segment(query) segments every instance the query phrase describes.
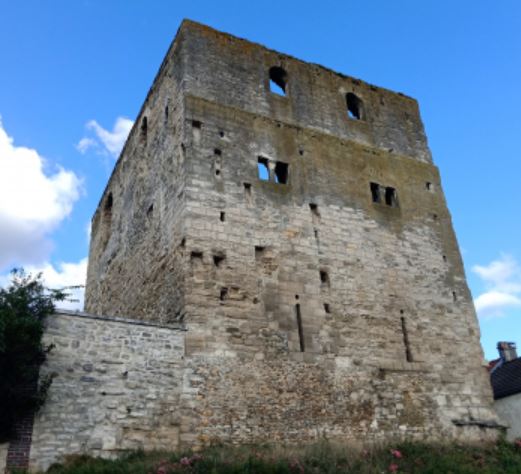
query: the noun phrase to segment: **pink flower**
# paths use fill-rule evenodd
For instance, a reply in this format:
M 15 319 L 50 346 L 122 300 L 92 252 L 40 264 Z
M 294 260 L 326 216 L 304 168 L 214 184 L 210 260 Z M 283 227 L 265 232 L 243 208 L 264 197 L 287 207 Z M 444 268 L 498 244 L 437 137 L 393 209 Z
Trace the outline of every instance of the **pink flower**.
M 393 463 L 392 462 L 389 466 L 389 471 L 393 473 L 398 471 L 399 467 L 397 464 Z
M 518 448 L 521 448 L 521 439 L 516 439 L 514 443 Z
M 391 450 L 391 452 L 392 456 L 398 459 L 399 459 L 403 457 L 402 453 L 398 450 Z
M 188 457 L 184 457 L 180 459 L 180 464 L 183 466 L 189 466 L 191 465 L 191 461 Z

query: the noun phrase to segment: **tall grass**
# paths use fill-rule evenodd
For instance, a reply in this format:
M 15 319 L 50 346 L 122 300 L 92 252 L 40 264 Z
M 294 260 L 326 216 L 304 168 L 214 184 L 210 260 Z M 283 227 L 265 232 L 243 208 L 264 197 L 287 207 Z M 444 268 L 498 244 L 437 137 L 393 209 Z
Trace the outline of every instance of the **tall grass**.
M 157 452 L 151 453 L 136 452 L 125 455 L 116 460 L 106 460 L 80 456 L 72 456 L 59 465 L 54 465 L 48 470 L 49 474 L 169 474 L 177 473 L 194 474 L 305 474 L 310 473 L 338 474 L 414 473 L 429 474 L 521 474 L 521 443 L 502 442 L 480 446 L 466 446 L 450 444 L 405 443 L 363 450 L 324 442 L 298 449 L 273 446 L 226 447 L 222 446 L 211 447 L 199 453 L 186 452 L 172 453 Z

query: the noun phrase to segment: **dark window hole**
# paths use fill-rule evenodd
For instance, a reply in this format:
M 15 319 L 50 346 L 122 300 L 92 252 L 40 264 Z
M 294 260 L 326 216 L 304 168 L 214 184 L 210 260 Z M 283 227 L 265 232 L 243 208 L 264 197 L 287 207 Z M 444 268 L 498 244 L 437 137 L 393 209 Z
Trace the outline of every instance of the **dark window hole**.
M 214 155 L 219 156 L 223 155 L 222 154 L 222 151 L 220 149 L 216 148 L 214 150 Z
M 270 92 L 283 96 L 286 96 L 287 80 L 287 74 L 285 70 L 280 67 L 276 66 L 269 69 L 269 80 Z
M 224 138 L 225 134 L 223 131 L 219 131 L 219 136 L 220 138 Z
M 286 163 L 280 162 L 276 162 L 274 173 L 275 175 L 275 181 L 279 184 L 287 184 L 288 182 L 288 171 L 289 165 Z
M 255 246 L 255 257 L 257 260 L 262 258 L 264 254 L 265 250 L 265 247 L 263 246 Z
M 309 206 L 311 211 L 314 216 L 319 217 L 320 217 L 320 214 L 318 209 L 318 205 L 314 203 L 310 203 Z
M 220 212 L 220 220 L 221 222 L 225 222 L 225 212 Z
M 426 182 L 426 189 L 430 191 L 433 190 L 433 186 L 431 182 Z
M 330 283 L 328 272 L 324 270 L 320 270 L 320 280 L 323 285 L 329 285 L 329 281 Z
M 223 301 L 227 299 L 228 295 L 228 288 L 224 287 L 220 289 L 220 300 Z
M 328 303 L 324 303 L 324 307 L 325 313 L 330 314 L 331 312 L 330 305 Z
M 143 140 L 147 138 L 147 129 L 148 131 L 147 116 L 143 117 L 141 124 L 141 139 L 143 139 Z
M 397 207 L 397 199 L 396 192 L 395 188 L 391 187 L 386 187 L 385 190 L 385 204 L 391 207 Z
M 225 259 L 225 256 L 222 254 L 217 254 L 219 255 L 214 255 L 213 258 L 214 265 L 217 267 L 219 267 Z
M 199 251 L 192 251 L 190 256 L 191 260 L 202 260 L 203 258 L 203 252 Z
M 359 120 L 363 119 L 363 104 L 360 98 L 353 93 L 346 93 L 346 99 L 347 113 L 349 118 L 355 120 Z
M 202 122 L 197 120 L 192 120 L 192 127 L 197 129 L 201 129 L 202 125 Z
M 372 200 L 374 203 L 378 203 L 381 201 L 380 190 L 380 185 L 377 183 L 371 182 L 370 185 Z
M 147 216 L 150 217 L 153 213 L 154 208 L 153 204 L 150 204 L 150 205 L 147 210 Z

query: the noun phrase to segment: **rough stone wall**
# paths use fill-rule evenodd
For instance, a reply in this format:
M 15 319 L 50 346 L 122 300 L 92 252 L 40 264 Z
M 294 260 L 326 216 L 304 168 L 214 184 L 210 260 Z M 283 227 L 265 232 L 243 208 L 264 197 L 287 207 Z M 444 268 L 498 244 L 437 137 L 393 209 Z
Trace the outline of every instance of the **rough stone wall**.
M 514 395 L 495 400 L 494 407 L 502 421 L 509 427 L 507 430 L 507 440 L 513 441 L 516 439 L 521 438 L 521 394 L 516 394 Z
M 182 96 L 179 91 L 183 70 L 178 51 L 181 44 L 175 43 L 171 48 L 150 91 L 114 170 L 92 221 L 91 241 L 87 280 L 85 310 L 92 313 L 115 315 L 130 314 L 134 317 L 168 323 L 181 319 L 183 314 L 183 216 L 185 203 L 184 192 L 184 146 L 181 141 L 184 113 Z
M 194 387 L 191 410 L 179 435 L 181 443 L 195 444 L 218 440 L 236 442 L 277 439 L 295 442 L 325 435 L 345 439 L 378 439 L 391 436 L 484 438 L 495 435 L 486 427 L 495 421 L 488 375 L 482 365 L 479 330 L 437 168 L 432 163 L 415 100 L 370 85 L 185 21 L 136 122 L 147 116 L 150 142 L 140 149 L 138 124 L 134 128 L 94 218 L 87 293 L 88 311 L 162 321 L 185 320 L 188 330 L 185 339 L 185 376 Z M 288 165 L 287 184 L 261 180 L 257 169 L 259 156 L 273 169 L 277 162 Z M 286 98 L 269 92 L 269 67 L 282 66 L 288 73 Z M 345 100 L 350 91 L 363 100 L 364 113 L 361 120 L 348 119 Z M 103 206 L 111 191 L 114 197 L 110 238 L 103 237 Z M 175 132 L 163 124 L 165 99 L 178 103 Z M 373 202 L 371 182 L 380 185 L 380 202 Z M 145 214 L 153 200 L 153 224 L 148 226 Z
M 32 469 L 45 469 L 64 455 L 76 453 L 87 453 L 92 455 L 111 456 L 124 450 L 141 449 L 175 449 L 179 443 L 179 433 L 184 413 L 182 409 L 183 398 L 190 395 L 191 387 L 185 387 L 183 366 L 184 344 L 184 332 L 179 329 L 142 324 L 129 320 L 116 321 L 112 318 L 100 318 L 63 312 L 48 318 L 44 342 L 55 345 L 42 369 L 43 374 L 55 374 L 46 402 L 34 419 L 30 464 Z

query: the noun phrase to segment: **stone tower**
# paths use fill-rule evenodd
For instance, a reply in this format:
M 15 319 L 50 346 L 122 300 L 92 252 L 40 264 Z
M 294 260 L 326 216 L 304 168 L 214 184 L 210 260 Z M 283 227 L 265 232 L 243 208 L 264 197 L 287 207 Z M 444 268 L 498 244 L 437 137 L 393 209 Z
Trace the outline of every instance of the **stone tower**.
M 319 437 L 379 439 L 391 436 L 482 438 L 496 435 L 489 380 L 482 363 L 479 330 L 437 168 L 433 165 L 416 100 L 185 20 L 165 58 L 93 217 L 85 310 L 92 313 L 136 318 L 161 324 L 184 323 L 184 368 L 198 379 L 189 392 L 191 414 L 181 430 L 202 443 L 212 439 L 236 442 L 267 440 L 304 441 Z

